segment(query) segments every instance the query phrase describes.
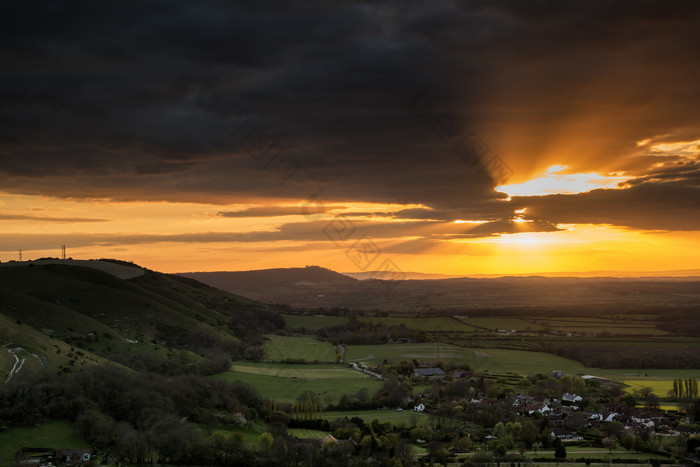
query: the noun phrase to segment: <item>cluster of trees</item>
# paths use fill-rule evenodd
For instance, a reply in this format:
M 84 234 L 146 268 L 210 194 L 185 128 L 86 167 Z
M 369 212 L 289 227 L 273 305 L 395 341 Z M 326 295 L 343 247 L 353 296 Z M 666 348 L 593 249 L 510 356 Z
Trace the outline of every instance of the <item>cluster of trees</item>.
M 664 348 L 637 347 L 602 345 L 580 345 L 572 344 L 551 348 L 542 349 L 563 357 L 578 361 L 588 367 L 609 368 L 626 368 L 645 369 L 658 368 L 675 369 L 696 368 L 700 367 L 700 355 L 697 351 L 697 347 L 690 346 L 686 347 L 681 346 Z
M 390 467 L 414 465 L 416 458 L 408 438 L 397 432 L 382 432 L 383 426 L 375 421 L 366 425 L 362 419 L 355 417 L 351 420 L 340 418 L 326 423 L 328 430 L 332 432 L 335 439 L 329 439 L 323 442 L 307 440 L 300 440 L 282 433 L 266 432 L 259 436 L 256 455 L 257 459 L 253 458 L 243 465 L 323 466 L 329 465 L 338 466 L 354 466 L 367 464 Z
M 332 326 L 319 329 L 316 333 L 319 338 L 329 341 L 336 345 L 341 344 L 359 345 L 368 344 L 381 344 L 386 343 L 391 339 L 395 340 L 402 339 L 409 339 L 413 342 L 429 342 L 431 339 L 429 335 L 421 331 L 409 329 L 404 324 L 394 325 L 388 325 L 371 323 L 359 321 L 352 317 L 348 322 L 340 325 Z
M 218 347 L 202 349 L 202 356 L 189 351 L 169 349 L 164 355 L 146 352 L 138 354 L 113 351 L 105 354 L 106 359 L 141 372 L 147 372 L 170 375 L 195 374 L 205 376 L 227 371 L 231 366 L 231 358 L 229 353 Z
M 317 420 L 321 415 L 322 410 L 320 405 L 315 401 L 301 401 L 297 400 L 292 408 L 295 419 L 306 420 Z
M 694 400 L 698 398 L 698 385 L 696 377 L 689 377 L 685 379 L 679 378 L 674 378 L 673 383 L 673 388 L 670 395 L 677 400 Z
M 337 403 L 330 403 L 327 410 L 354 410 L 371 409 L 385 407 L 399 407 L 406 406 L 406 400 L 411 394 L 411 387 L 408 381 L 400 380 L 394 376 L 387 379 L 379 390 L 372 394 L 369 389 L 363 388 L 354 393 L 347 394 L 343 394 L 340 398 Z
M 202 433 L 193 423 L 208 428 L 223 424 L 235 426 L 268 414 L 266 407 L 256 390 L 244 383 L 204 379 L 197 375 L 184 375 L 168 377 L 150 373 L 138 373 L 113 367 L 94 367 L 69 375 L 56 376 L 48 374 L 20 379 L 0 388 L 0 426 L 23 426 L 36 424 L 49 419 L 67 419 L 72 421 L 94 448 L 130 462 L 154 462 L 193 463 L 210 462 L 209 454 L 211 445 L 223 440 Z M 228 440 L 224 443 L 231 451 L 241 447 L 237 440 Z
M 330 423 L 319 418 L 321 403 L 315 393 L 303 394 L 294 406 L 263 400 L 255 389 L 245 383 L 206 379 L 198 375 L 165 376 L 146 372 L 139 373 L 114 367 L 95 366 L 78 373 L 55 375 L 48 374 L 27 376 L 0 387 L 0 427 L 34 425 L 50 419 L 66 419 L 72 421 L 94 450 L 120 461 L 142 464 L 163 463 L 186 465 L 340 465 L 358 465 L 362 459 L 373 458 L 378 466 L 412 465 L 414 458 L 408 431 L 403 434 L 394 431 L 392 425 L 375 422 L 367 425 L 360 419 L 340 419 Z M 340 441 L 351 437 L 354 441 L 340 444 L 297 439 L 286 434 L 288 426 L 304 426 L 333 432 Z M 267 428 L 256 447 L 248 445 L 241 434 L 224 435 L 216 429 L 221 426 L 232 427 L 264 422 Z M 391 392 L 394 381 L 384 387 L 385 392 Z M 298 418 L 291 417 L 296 408 Z
M 699 314 L 696 306 L 694 309 L 684 310 L 675 310 L 659 315 L 656 326 L 673 334 L 688 336 L 700 336 L 700 312 Z

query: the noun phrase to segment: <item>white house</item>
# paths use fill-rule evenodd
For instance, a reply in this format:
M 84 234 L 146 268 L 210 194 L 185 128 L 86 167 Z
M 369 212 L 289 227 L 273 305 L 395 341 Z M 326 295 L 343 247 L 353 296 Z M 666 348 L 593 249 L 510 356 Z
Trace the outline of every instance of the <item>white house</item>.
M 564 393 L 562 397 L 562 404 L 567 405 L 573 405 L 577 403 L 578 402 L 582 401 L 582 397 L 575 394 Z

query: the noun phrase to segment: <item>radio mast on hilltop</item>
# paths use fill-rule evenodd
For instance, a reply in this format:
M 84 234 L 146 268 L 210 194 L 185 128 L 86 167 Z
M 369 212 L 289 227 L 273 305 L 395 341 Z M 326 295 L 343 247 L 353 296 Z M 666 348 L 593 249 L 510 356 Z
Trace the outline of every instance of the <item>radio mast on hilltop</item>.
M 19 261 L 22 262 L 22 249 L 19 249 Z
M 64 246 L 63 244 L 61 248 L 62 250 L 62 259 L 65 260 L 66 258 L 66 248 L 65 243 Z

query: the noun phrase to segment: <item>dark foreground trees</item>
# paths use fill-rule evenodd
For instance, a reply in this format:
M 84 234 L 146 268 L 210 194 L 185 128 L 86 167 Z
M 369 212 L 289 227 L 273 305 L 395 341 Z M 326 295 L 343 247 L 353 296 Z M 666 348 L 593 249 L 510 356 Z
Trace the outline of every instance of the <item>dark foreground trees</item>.
M 73 375 L 41 375 L 15 382 L 0 389 L 0 420 L 4 426 L 23 426 L 37 424 L 50 419 L 67 419 L 73 421 L 81 433 L 95 449 L 109 452 L 123 460 L 136 463 L 153 462 L 217 463 L 230 457 L 244 446 L 234 440 L 223 440 L 209 435 L 199 427 L 211 425 L 234 425 L 246 420 L 254 420 L 266 411 L 265 404 L 255 389 L 244 383 L 205 379 L 199 376 L 185 375 L 170 377 L 147 373 L 139 373 L 114 367 L 95 367 Z M 222 459 L 211 459 L 211 452 L 217 453 Z
M 194 375 L 166 376 L 111 367 L 94 367 L 75 374 L 35 376 L 0 387 L 0 426 L 27 426 L 53 419 L 66 419 L 72 421 L 94 450 L 115 460 L 133 464 L 154 464 L 241 466 L 285 465 L 290 466 L 360 465 L 363 459 L 372 458 L 377 466 L 412 465 L 414 458 L 412 449 L 398 435 L 387 432 L 388 427 L 378 423 L 363 425 L 362 431 L 351 421 L 342 422 L 335 430 L 354 427 L 357 444 L 342 439 L 345 443 L 322 443 L 316 440 L 301 440 L 287 435 L 287 426 L 292 422 L 289 415 L 270 407 L 269 401 L 263 400 L 255 389 L 245 383 L 216 380 Z M 261 441 L 258 446 L 247 444 L 241 433 L 223 434 L 214 428 L 221 426 L 234 427 L 259 419 L 268 426 L 268 442 Z M 300 423 L 317 423 L 319 428 L 332 429 L 325 420 L 296 421 Z

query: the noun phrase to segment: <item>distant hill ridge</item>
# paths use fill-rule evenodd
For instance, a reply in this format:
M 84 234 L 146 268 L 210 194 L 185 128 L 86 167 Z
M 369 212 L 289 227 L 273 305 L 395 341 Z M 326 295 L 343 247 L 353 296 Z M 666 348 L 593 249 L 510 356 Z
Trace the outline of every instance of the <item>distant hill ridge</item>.
M 501 309 L 520 309 L 524 307 L 575 308 L 637 309 L 641 307 L 686 308 L 694 305 L 700 294 L 700 277 L 693 277 L 694 270 L 668 272 L 668 277 L 659 272 L 652 276 L 614 277 L 612 273 L 579 277 L 572 273 L 556 277 L 541 275 L 519 275 L 488 277 L 459 277 L 405 272 L 399 280 L 375 280 L 394 278 L 380 272 L 375 277 L 372 272 L 353 274 L 354 278 L 320 267 L 315 266 L 304 268 L 274 269 L 236 272 L 186 273 L 182 275 L 230 292 L 267 303 L 312 309 L 345 308 L 359 310 L 401 310 L 409 312 L 442 310 L 447 313 L 461 314 L 468 310 Z
M 688 269 L 684 270 L 652 271 L 602 271 L 556 272 L 545 272 L 514 274 L 476 274 L 450 275 L 437 273 L 403 272 L 399 275 L 401 280 L 433 280 L 467 278 L 487 278 L 491 279 L 506 278 L 524 278 L 531 277 L 554 278 L 598 278 L 613 279 L 617 278 L 638 279 L 682 279 L 696 280 L 700 275 L 700 269 Z M 385 271 L 364 271 L 362 272 L 343 272 L 342 274 L 359 280 L 380 279 L 390 279 Z
M 338 283 L 352 283 L 358 281 L 353 278 L 319 266 L 309 266 L 302 268 L 281 268 L 245 271 L 188 272 L 184 273 L 178 273 L 178 275 L 191 278 L 223 290 L 234 290 L 261 287 L 292 287 L 297 284 Z

